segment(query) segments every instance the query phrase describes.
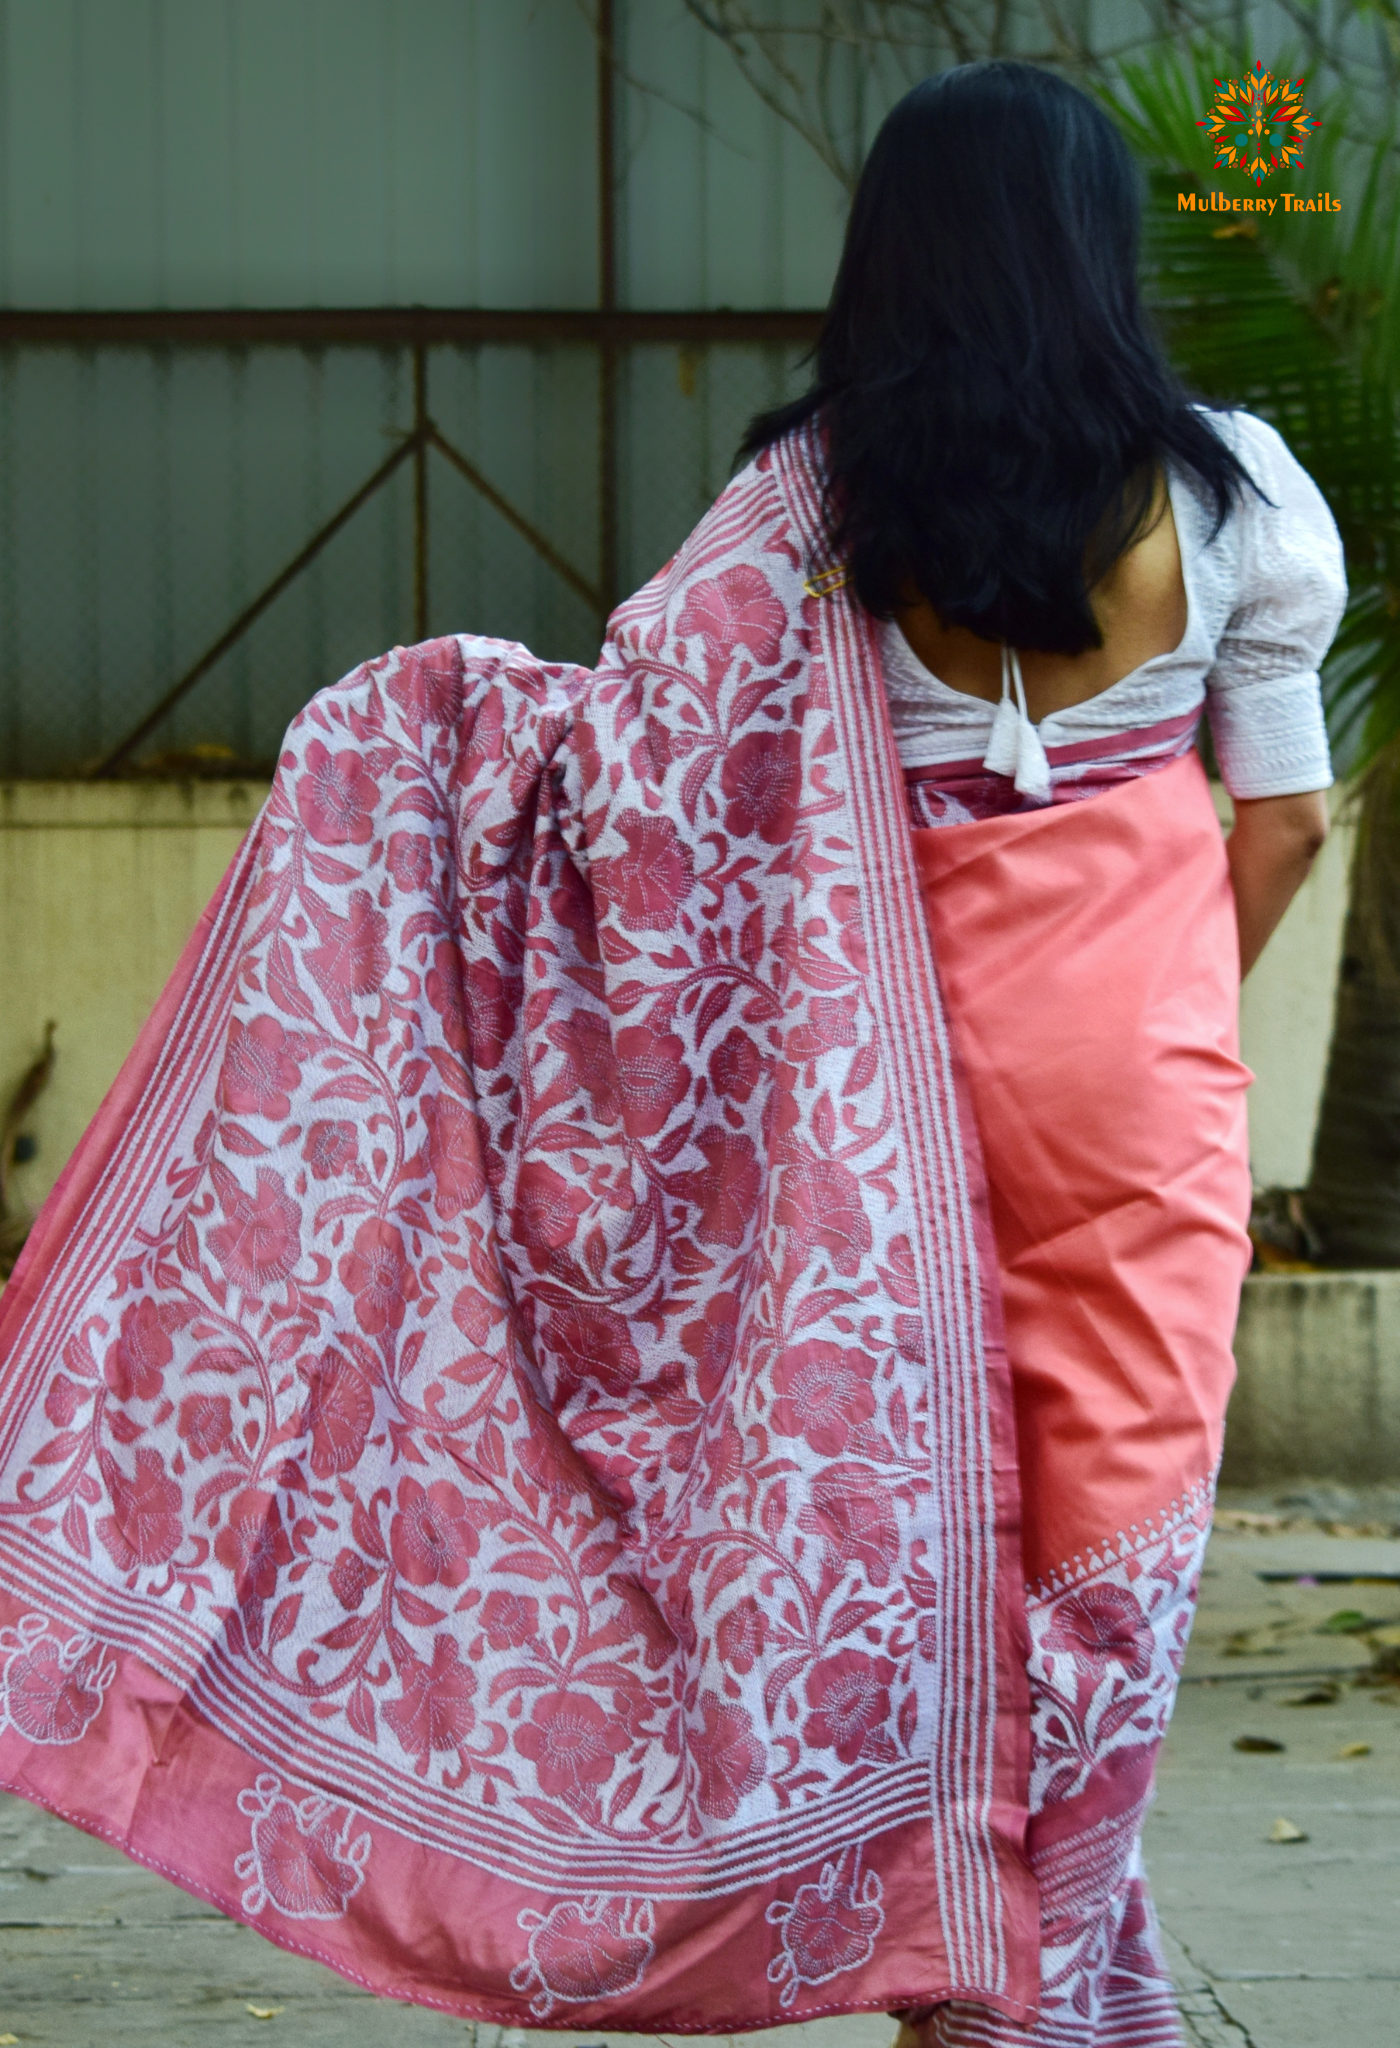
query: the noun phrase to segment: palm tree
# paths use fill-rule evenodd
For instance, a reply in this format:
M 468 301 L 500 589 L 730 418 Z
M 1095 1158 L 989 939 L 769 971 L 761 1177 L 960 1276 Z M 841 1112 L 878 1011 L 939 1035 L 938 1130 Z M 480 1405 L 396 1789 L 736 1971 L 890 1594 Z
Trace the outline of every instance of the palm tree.
M 1179 192 L 1251 193 L 1247 180 L 1214 170 L 1199 122 L 1223 60 L 1162 52 L 1145 64 L 1123 66 L 1120 85 L 1104 97 L 1148 168 L 1151 186 L 1145 237 L 1146 281 L 1176 365 L 1202 394 L 1248 405 L 1277 425 L 1326 495 L 1343 537 L 1352 596 L 1325 675 L 1330 721 L 1339 757 L 1356 779 L 1358 835 L 1331 1047 L 1304 1211 L 1328 1264 L 1400 1265 L 1400 508 L 1400 425 L 1395 372 L 1400 359 L 1400 174 L 1392 132 L 1358 136 L 1351 125 L 1352 103 L 1338 96 L 1322 108 L 1322 133 L 1309 145 L 1307 173 L 1291 189 L 1342 195 L 1341 213 L 1201 216 L 1179 209 Z

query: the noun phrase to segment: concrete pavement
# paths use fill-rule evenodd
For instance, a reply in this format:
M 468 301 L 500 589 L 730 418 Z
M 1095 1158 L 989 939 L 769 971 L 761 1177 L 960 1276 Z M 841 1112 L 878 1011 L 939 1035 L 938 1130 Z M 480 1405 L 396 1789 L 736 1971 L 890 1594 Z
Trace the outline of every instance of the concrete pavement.
M 1193 2048 L 1391 2048 L 1400 2025 L 1400 1685 L 1357 1686 L 1393 1624 L 1400 1664 L 1400 1539 L 1326 1534 L 1306 1512 L 1290 1527 L 1220 1526 L 1210 1548 L 1201 1609 L 1146 1839 L 1149 1864 Z M 293 2039 L 299 2048 L 549 2048 L 614 2048 L 664 2037 L 504 2031 L 372 1998 L 318 1966 L 283 1952 L 93 1840 L 15 1799 L 0 1799 L 0 2040 L 56 2048 L 270 2048 Z M 743 2037 L 745 2048 L 889 2048 L 895 2028 L 881 2016 L 861 2016 Z M 1348 1612 L 1378 1626 L 1368 1637 L 1327 1630 L 1329 1618 Z M 1270 1841 L 1280 1819 L 1306 1839 Z M 1282 1747 L 1236 1749 L 1237 1739 Z

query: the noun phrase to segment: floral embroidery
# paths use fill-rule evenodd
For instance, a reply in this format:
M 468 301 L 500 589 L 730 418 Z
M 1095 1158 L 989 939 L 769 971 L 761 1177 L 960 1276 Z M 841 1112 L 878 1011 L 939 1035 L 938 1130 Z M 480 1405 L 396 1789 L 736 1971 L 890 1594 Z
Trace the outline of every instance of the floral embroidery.
M 29 1742 L 47 1746 L 67 1745 L 80 1740 L 99 1713 L 118 1666 L 105 1646 L 82 1632 L 60 1639 L 46 1616 L 32 1612 L 23 1616 L 15 1627 L 0 1628 L 0 1726 L 8 1725 Z
M 654 1954 L 655 1914 L 651 1902 L 591 1895 L 581 1901 L 561 1900 L 543 1914 L 528 1908 L 518 1914 L 518 1926 L 529 1934 L 528 1959 L 511 1970 L 511 1987 L 520 1993 L 533 1992 L 529 2008 L 536 2019 L 546 2019 L 559 2003 L 584 2003 L 621 1996 L 639 1986 Z
M 238 1810 L 252 1820 L 251 1847 L 234 1860 L 235 1875 L 246 1885 L 241 1898 L 242 1910 L 254 1919 L 270 1904 L 286 1918 L 329 1921 L 343 1917 L 365 1880 L 365 1869 L 372 1847 L 368 1830 L 352 1838 L 353 1813 L 317 1792 L 296 1803 L 283 1793 L 280 1779 L 268 1772 L 237 1796 Z
M 861 1870 L 862 1850 L 858 1847 L 825 1864 L 818 1880 L 799 1886 L 791 1901 L 773 1901 L 767 1909 L 767 1921 L 780 1929 L 780 1949 L 768 1966 L 768 1981 L 783 1985 L 778 2001 L 785 2010 L 795 2005 L 801 1986 L 821 1985 L 868 1962 L 884 1925 L 883 1882 L 875 1869 Z

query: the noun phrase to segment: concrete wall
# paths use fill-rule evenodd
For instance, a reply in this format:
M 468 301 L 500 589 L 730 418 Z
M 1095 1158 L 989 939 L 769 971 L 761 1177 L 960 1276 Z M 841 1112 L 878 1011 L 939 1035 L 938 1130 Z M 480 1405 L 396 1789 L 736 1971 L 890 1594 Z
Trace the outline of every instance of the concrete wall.
M 20 1197 L 33 1206 L 47 1191 L 112 1079 L 265 793 L 255 784 L 0 783 L 0 1091 L 7 1093 L 40 1046 L 46 1018 L 57 1019 L 59 1059 L 54 1080 L 32 1119 L 40 1153 L 17 1177 Z M 1242 1014 L 1243 1051 L 1258 1077 L 1250 1101 L 1255 1179 L 1295 1186 L 1305 1179 L 1329 1034 L 1350 847 L 1349 833 L 1338 829 L 1245 990 Z
M 115 1075 L 266 792 L 241 784 L 16 784 L 0 785 L 0 1088 L 6 1095 L 41 1048 L 46 1019 L 57 1021 L 55 1076 L 30 1119 L 39 1154 L 15 1176 L 16 1197 L 33 1210 L 52 1184 Z
M 1334 796 L 1334 828 L 1313 870 L 1241 993 L 1241 1037 L 1243 1056 L 1258 1077 L 1250 1096 L 1251 1163 L 1256 1183 L 1298 1187 L 1306 1182 L 1331 1030 L 1354 832 L 1340 812 L 1346 798 L 1340 791 Z
M 1222 1479 L 1225 1484 L 1258 1485 L 1303 1476 L 1361 1481 L 1394 1481 L 1400 1474 L 1400 1272 L 1361 1272 L 1332 1274 L 1254 1275 L 1246 1282 L 1235 1343 L 1239 1377 L 1230 1407 Z

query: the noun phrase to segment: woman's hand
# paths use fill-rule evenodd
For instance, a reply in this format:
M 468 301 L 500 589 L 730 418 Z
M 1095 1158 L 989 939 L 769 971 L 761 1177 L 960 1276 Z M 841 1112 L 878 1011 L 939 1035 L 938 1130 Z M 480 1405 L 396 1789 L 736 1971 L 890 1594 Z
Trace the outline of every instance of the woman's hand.
M 1327 836 L 1329 820 L 1325 793 L 1307 793 L 1234 802 L 1235 823 L 1227 841 L 1227 854 L 1237 909 L 1242 977 L 1248 974 L 1309 871 Z

